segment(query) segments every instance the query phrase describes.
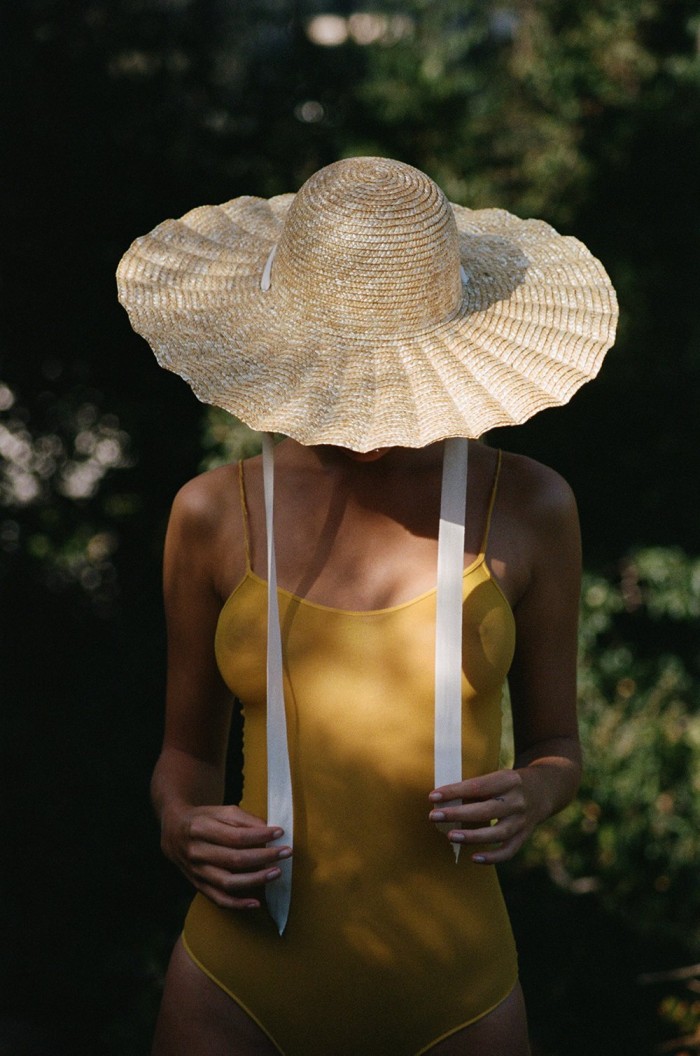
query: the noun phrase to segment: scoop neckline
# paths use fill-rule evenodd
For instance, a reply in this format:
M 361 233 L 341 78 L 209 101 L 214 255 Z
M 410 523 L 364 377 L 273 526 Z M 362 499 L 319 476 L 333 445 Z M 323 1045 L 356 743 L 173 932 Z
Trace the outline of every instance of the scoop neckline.
M 372 609 L 348 609 L 328 605 L 308 599 L 278 585 L 277 590 L 278 594 L 301 606 L 318 610 L 323 612 L 355 617 L 380 616 L 411 607 L 436 595 L 437 589 L 436 585 L 407 600 L 388 607 Z M 485 559 L 485 554 L 481 552 L 463 571 L 463 580 L 480 567 L 485 567 L 489 580 L 501 595 L 511 613 L 512 607 L 499 584 L 495 579 Z M 247 568 L 245 574 L 226 599 L 220 611 L 220 617 L 248 579 L 267 589 L 268 581 L 250 568 Z

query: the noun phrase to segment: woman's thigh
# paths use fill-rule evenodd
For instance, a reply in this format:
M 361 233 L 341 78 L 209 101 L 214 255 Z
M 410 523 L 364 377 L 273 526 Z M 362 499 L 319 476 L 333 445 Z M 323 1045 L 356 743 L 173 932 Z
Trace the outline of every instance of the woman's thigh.
M 152 1056 L 279 1056 L 279 1051 L 243 1009 L 194 964 L 179 939 L 174 949 L 166 977 L 164 990 L 153 1043 Z
M 424 1056 L 531 1056 L 528 1040 L 526 1014 L 522 991 L 519 982 L 508 996 L 491 1012 L 475 1023 L 457 1032 L 431 1048 Z

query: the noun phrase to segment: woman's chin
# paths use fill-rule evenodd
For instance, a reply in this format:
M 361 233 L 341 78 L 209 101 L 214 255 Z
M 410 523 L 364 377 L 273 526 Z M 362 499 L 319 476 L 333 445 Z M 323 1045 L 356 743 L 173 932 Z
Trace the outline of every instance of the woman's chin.
M 351 460 L 358 462 L 374 462 L 384 457 L 391 449 L 390 447 L 383 447 L 365 452 L 358 452 L 345 448 L 338 448 L 342 453 Z

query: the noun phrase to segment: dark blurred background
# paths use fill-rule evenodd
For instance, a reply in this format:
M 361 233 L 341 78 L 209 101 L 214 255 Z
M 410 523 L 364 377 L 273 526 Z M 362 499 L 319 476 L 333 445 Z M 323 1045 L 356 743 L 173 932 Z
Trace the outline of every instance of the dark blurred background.
M 579 498 L 586 553 L 581 650 L 581 715 L 589 766 L 581 795 L 502 875 L 519 940 L 536 1056 L 644 1056 L 700 1050 L 700 636 L 700 510 L 698 244 L 700 209 L 700 15 L 691 0 L 295 0 L 0 0 L 2 111 L 0 450 L 0 681 L 3 749 L 0 1056 L 140 1056 L 147 1053 L 164 967 L 190 893 L 160 855 L 147 792 L 162 722 L 164 639 L 160 597 L 160 552 L 171 496 L 189 476 L 236 453 L 237 433 L 223 414 L 203 408 L 180 380 L 161 371 L 117 303 L 113 270 L 132 238 L 200 203 L 296 190 L 316 168 L 349 154 L 391 155 L 426 170 L 455 202 L 540 216 L 586 242 L 607 266 L 622 303 L 619 338 L 598 379 L 571 403 L 493 439 L 552 464 L 570 480 Z

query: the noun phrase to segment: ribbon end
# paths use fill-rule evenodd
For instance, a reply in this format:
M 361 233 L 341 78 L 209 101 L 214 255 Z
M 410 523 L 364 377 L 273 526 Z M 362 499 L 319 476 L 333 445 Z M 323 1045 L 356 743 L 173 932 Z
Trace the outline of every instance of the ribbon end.
M 277 928 L 279 935 L 282 936 L 287 925 L 289 909 L 289 901 L 284 896 L 280 897 L 268 887 L 266 895 L 267 908 Z
M 435 823 L 437 829 L 447 835 L 450 832 L 462 826 L 452 821 L 444 821 Z M 439 807 L 456 807 L 462 805 L 463 801 L 459 799 L 439 803 Z M 460 844 L 451 843 L 455 854 L 455 861 L 459 858 Z M 451 783 L 450 780 L 440 780 L 439 784 L 446 784 Z
M 455 824 L 451 822 L 446 821 L 435 823 L 437 829 L 446 834 L 455 829 Z M 455 862 L 457 863 L 459 859 L 459 854 L 461 849 L 461 845 L 456 843 L 451 843 L 452 848 L 455 856 Z M 462 802 L 460 801 L 453 801 L 455 802 L 449 805 L 455 805 Z
M 266 886 L 265 895 L 268 911 L 277 927 L 279 935 L 282 936 L 287 924 L 289 914 L 291 898 L 291 859 L 278 863 L 283 873 L 277 880 L 272 881 Z

